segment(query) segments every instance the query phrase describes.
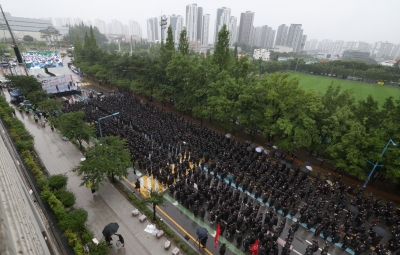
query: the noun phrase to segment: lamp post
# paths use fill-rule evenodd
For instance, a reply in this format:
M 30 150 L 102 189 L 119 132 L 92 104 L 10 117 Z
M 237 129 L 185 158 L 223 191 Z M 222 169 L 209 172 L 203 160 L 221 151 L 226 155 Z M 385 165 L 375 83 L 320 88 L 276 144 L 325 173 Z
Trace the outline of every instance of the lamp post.
M 100 137 L 104 137 L 102 135 L 102 131 L 100 121 L 107 118 L 115 116 L 119 114 L 119 112 L 116 112 L 116 113 L 100 118 L 98 118 L 98 123 L 100 135 Z
M 374 165 L 368 177 L 363 186 L 365 188 L 367 185 L 374 172 L 376 168 L 376 167 L 381 166 L 383 166 L 383 164 L 379 164 L 378 160 L 375 164 L 374 164 L 368 160 L 367 161 L 367 162 Z M 393 146 L 397 146 L 397 144 L 391 139 L 390 139 L 384 148 L 381 154 L 381 156 L 382 158 L 384 154 L 390 144 L 390 142 Z

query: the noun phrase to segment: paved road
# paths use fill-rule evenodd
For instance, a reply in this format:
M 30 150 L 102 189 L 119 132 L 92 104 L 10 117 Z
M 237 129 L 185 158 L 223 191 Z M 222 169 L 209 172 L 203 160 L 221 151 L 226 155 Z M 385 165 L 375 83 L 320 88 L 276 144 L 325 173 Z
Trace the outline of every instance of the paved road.
M 100 189 L 97 196 L 93 196 L 89 189 L 80 185 L 81 181 L 79 176 L 71 171 L 80 161 L 83 155 L 72 143 L 63 141 L 60 134 L 56 131 L 52 132 L 49 127 L 43 128 L 34 122 L 32 115 L 21 114 L 16 110 L 17 117 L 23 121 L 27 129 L 35 138 L 35 149 L 50 174 L 65 174 L 69 177 L 68 188 L 76 194 L 76 206 L 81 207 L 88 211 L 89 216 L 88 223 L 94 232 L 97 239 L 101 239 L 104 226 L 111 222 L 117 222 L 120 226 L 118 233 L 119 233 L 125 238 L 126 248 L 120 249 L 114 247 L 110 249 L 110 254 L 170 254 L 172 251 L 165 251 L 163 246 L 167 239 L 164 237 L 158 240 L 151 234 L 143 231 L 149 222 L 140 223 L 138 219 L 133 217 L 131 213 L 134 208 L 110 183 L 106 183 Z M 9 100 L 10 99 L 8 93 L 6 93 Z

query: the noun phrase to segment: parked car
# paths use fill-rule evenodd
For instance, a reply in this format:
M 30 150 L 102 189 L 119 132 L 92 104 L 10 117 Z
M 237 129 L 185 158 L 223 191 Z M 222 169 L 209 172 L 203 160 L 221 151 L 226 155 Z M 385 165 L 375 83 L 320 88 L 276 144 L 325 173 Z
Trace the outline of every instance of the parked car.
M 27 107 L 30 111 L 32 108 L 32 104 L 29 100 L 25 100 L 18 105 L 24 108 Z
M 19 105 L 19 103 L 23 102 L 25 100 L 25 96 L 21 93 L 20 92 L 18 89 L 13 89 L 15 90 L 10 91 L 11 101 L 11 103 Z

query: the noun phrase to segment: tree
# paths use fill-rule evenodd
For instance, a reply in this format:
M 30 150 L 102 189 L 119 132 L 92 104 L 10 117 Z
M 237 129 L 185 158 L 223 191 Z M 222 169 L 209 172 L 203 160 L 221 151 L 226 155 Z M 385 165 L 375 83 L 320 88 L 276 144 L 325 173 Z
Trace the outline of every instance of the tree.
M 62 105 L 62 104 L 59 100 L 53 99 L 49 99 L 42 101 L 39 104 L 38 102 L 38 107 L 41 111 L 42 110 L 46 111 L 50 113 L 54 113 L 55 111 L 60 112 Z
M 181 32 L 180 34 L 179 43 L 178 49 L 181 54 L 184 55 L 188 55 L 189 53 L 189 44 L 187 36 L 187 31 L 185 27 Z
M 57 40 L 59 35 L 61 35 L 58 30 L 53 27 L 54 26 L 50 26 L 45 29 L 39 30 L 39 31 L 41 34 L 41 38 L 47 39 L 45 40 L 51 42 L 52 42 L 53 39 Z
M 208 89 L 207 105 L 208 105 L 210 114 L 215 119 L 222 122 L 222 123 L 226 129 L 232 131 L 236 125 L 237 113 L 236 103 L 238 100 L 245 85 L 237 83 L 234 78 L 229 77 L 228 72 L 223 70 L 216 78 L 215 82 L 211 83 Z
M 218 39 L 216 44 L 215 47 L 213 58 L 214 63 L 218 66 L 219 71 L 227 70 L 231 63 L 232 54 L 230 53 L 229 46 L 229 32 L 227 29 L 226 25 L 223 25 L 222 29 L 219 31 L 218 35 Z
M 37 105 L 41 102 L 45 101 L 49 98 L 49 94 L 44 90 L 40 89 L 42 90 L 39 90 L 29 93 L 27 97 L 30 101 L 32 104 Z
M 170 26 L 172 25 L 168 26 L 167 32 L 167 36 L 165 46 L 165 50 L 170 52 L 174 52 L 175 50 L 175 45 L 173 36 L 172 31 L 172 27 Z
M 156 218 L 156 207 L 159 206 L 164 205 L 166 201 L 162 193 L 158 190 L 155 190 L 151 189 L 147 191 L 147 197 L 142 201 L 146 204 L 151 204 L 153 207 L 153 219 L 155 222 Z
M 98 189 L 101 183 L 107 179 L 107 175 L 114 177 L 115 175 L 121 177 L 126 177 L 128 173 L 127 168 L 131 166 L 131 162 L 130 153 L 126 146 L 126 140 L 116 136 L 108 136 L 99 139 L 95 146 L 90 147 L 85 154 L 86 160 L 81 162 L 73 171 L 83 176 L 81 186 L 90 184 L 97 189 Z
M 74 45 L 75 57 L 80 60 L 80 58 L 79 58 L 83 51 L 83 46 L 81 41 L 78 37 L 77 35 L 74 43 Z
M 170 80 L 170 85 L 167 89 L 171 91 L 167 94 L 174 95 L 176 99 L 175 106 L 180 110 L 185 110 L 189 107 L 188 103 L 191 103 L 187 100 L 189 99 L 187 94 L 190 90 L 187 90 L 187 85 L 189 81 L 189 76 L 191 72 L 191 64 L 189 59 L 187 55 L 183 55 L 180 51 L 174 55 L 172 59 L 169 63 L 166 72 L 169 82 Z
M 42 90 L 42 85 L 35 77 L 29 76 L 6 75 L 6 79 L 10 81 L 14 88 L 19 90 L 23 95 L 27 96 L 31 93 L 37 91 Z
M 62 115 L 59 121 L 59 128 L 62 134 L 66 137 L 71 140 L 77 140 L 79 143 L 81 150 L 82 148 L 82 141 L 87 140 L 94 135 L 94 131 L 93 127 L 89 125 L 84 122 L 83 118 L 85 114 L 83 111 L 79 111 L 75 112 L 70 112 Z
M 28 35 L 24 35 L 23 37 L 23 41 L 28 42 L 33 42 L 34 40 L 34 38 L 32 36 Z

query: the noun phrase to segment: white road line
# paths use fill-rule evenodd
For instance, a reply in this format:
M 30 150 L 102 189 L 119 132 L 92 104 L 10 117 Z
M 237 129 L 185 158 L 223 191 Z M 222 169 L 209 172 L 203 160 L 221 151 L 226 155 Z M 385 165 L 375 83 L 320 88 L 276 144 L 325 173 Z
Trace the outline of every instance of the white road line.
M 312 244 L 310 241 L 306 240 L 305 240 L 307 243 Z M 322 248 L 319 248 L 320 251 L 322 251 Z M 328 255 L 330 255 L 329 252 Z M 295 250 L 294 249 L 294 251 L 295 251 Z M 296 250 L 296 252 L 297 252 L 297 251 Z
M 303 254 L 299 252 L 294 249 L 291 251 L 293 251 L 299 255 L 301 255 Z

